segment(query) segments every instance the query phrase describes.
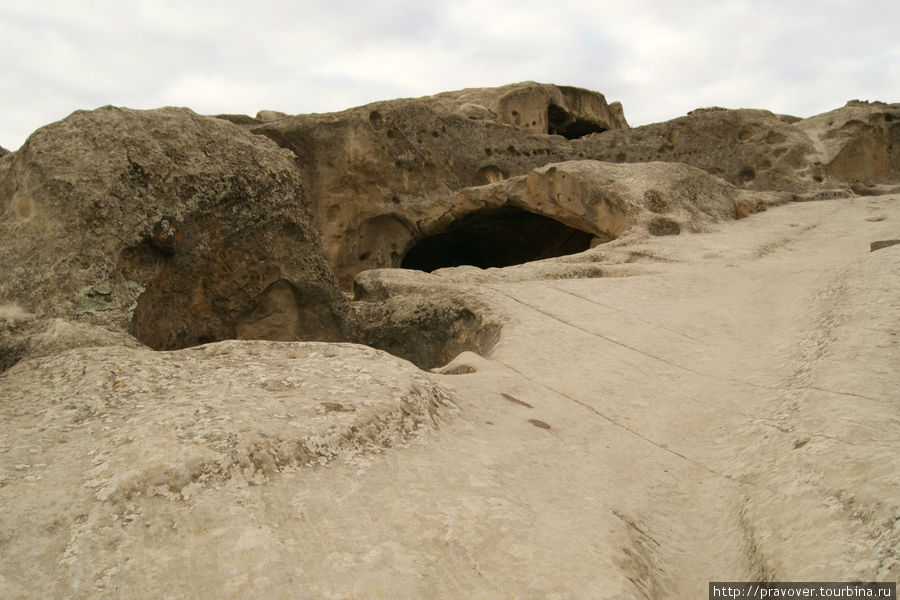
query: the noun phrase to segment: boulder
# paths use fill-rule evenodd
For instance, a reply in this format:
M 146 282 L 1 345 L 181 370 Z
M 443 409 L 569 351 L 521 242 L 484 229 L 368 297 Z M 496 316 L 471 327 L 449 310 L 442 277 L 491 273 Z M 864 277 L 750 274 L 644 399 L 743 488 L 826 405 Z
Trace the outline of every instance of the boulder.
M 503 320 L 478 293 L 468 290 L 465 286 L 451 285 L 431 275 L 415 271 L 392 269 L 377 269 L 363 272 L 356 277 L 353 288 L 355 300 L 352 306 L 359 328 L 361 342 L 403 358 L 423 369 L 432 369 L 445 365 L 461 353 L 468 351 L 488 355 L 499 339 Z
M 256 120 L 262 122 L 268 122 L 277 120 L 288 116 L 287 113 L 271 110 L 260 110 L 256 116 Z
M 302 180 L 292 155 L 263 137 L 247 134 L 239 126 L 177 107 L 145 111 L 106 107 L 91 111 L 79 111 L 34 133 L 18 151 L 1 160 L 0 167 L 0 301 L 19 304 L 29 312 L 131 332 L 154 349 L 172 349 L 233 337 L 324 340 L 344 340 L 348 330 L 346 300 L 339 291 L 305 208 Z

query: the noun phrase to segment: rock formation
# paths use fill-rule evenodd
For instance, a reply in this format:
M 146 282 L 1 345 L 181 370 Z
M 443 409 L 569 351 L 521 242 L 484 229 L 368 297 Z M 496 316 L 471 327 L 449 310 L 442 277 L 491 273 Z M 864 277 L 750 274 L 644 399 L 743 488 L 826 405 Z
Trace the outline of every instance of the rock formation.
M 629 128 L 620 105 L 588 90 L 530 82 L 376 103 L 328 115 L 198 115 L 186 109 L 81 111 L 35 132 L 20 150 L 0 156 L 0 507 L 0 598 L 226 597 L 345 598 L 702 598 L 709 580 L 897 580 L 899 464 L 895 413 L 900 201 L 900 105 L 858 102 L 806 120 L 759 110 L 701 109 L 668 122 Z
M 614 163 L 669 162 L 690 164 L 745 190 L 797 193 L 802 196 L 844 194 L 852 186 L 871 185 L 895 179 L 900 169 L 896 156 L 898 105 L 852 103 L 824 119 L 798 119 L 761 110 L 702 109 L 665 123 L 629 128 L 617 103 L 608 105 L 601 94 L 570 88 L 524 83 L 499 88 L 461 90 L 423 98 L 386 101 L 325 115 L 299 115 L 266 122 L 226 116 L 254 133 L 265 135 L 294 152 L 303 171 L 313 221 L 321 231 L 324 248 L 342 288 L 349 289 L 355 274 L 368 269 L 400 266 L 409 248 L 434 231 L 424 232 L 419 221 L 439 221 L 455 195 L 465 188 L 496 183 L 551 163 L 588 159 Z M 541 214 L 534 205 L 525 210 Z M 455 218 L 467 216 L 456 210 Z
M 406 362 L 363 346 L 230 341 L 169 353 L 118 346 L 86 348 L 22 362 L 0 378 L 0 411 L 4 429 L 0 486 L 5 515 L 0 521 L 5 541 L 1 554 L 4 565 L 22 564 L 15 574 L 0 567 L 0 589 L 5 597 L 103 597 L 112 588 L 129 597 L 164 594 L 184 597 L 181 578 L 157 577 L 186 560 L 176 548 L 192 533 L 171 527 L 185 503 L 210 498 L 209 491 L 219 489 L 224 502 L 207 505 L 217 519 L 235 507 L 239 496 L 290 471 L 306 476 L 333 461 L 363 466 L 369 458 L 438 426 L 455 411 L 447 391 Z M 19 492 L 25 486 L 65 490 L 65 499 L 46 496 L 41 501 Z M 104 553 L 106 547 L 118 547 L 134 570 L 122 564 L 122 557 Z M 215 570 L 210 572 L 210 589 L 220 589 L 222 582 Z M 216 557 L 218 552 L 200 551 L 187 561 Z M 231 520 L 239 537 L 244 524 L 236 515 Z M 42 573 L 45 558 L 50 557 L 56 568 Z M 29 518 L 12 520 L 5 516 L 27 514 Z M 51 522 L 56 533 L 41 532 Z M 33 417 L 40 411 L 40 433 Z M 152 526 L 137 525 L 149 516 Z M 244 553 L 236 544 L 234 559 Z
M 439 206 L 442 198 L 462 188 L 499 181 L 548 163 L 580 158 L 563 136 L 546 134 L 551 126 L 546 113 L 552 105 L 566 114 L 557 118 L 560 122 L 589 123 L 593 131 L 627 126 L 618 106 L 608 107 L 602 94 L 535 84 L 524 84 L 496 90 L 467 90 L 419 99 L 378 102 L 338 113 L 286 117 L 249 129 L 255 133 L 265 135 L 296 154 L 307 190 L 313 220 L 322 233 L 323 245 L 342 286 L 348 290 L 355 275 L 365 269 L 397 266 L 408 248 L 403 246 L 417 235 L 402 218 L 412 205 Z
M 5 157 L 0 165 L 0 186 L 2 239 L 0 297 L 36 313 L 131 331 L 139 340 L 156 349 L 170 349 L 234 337 L 282 339 L 340 340 L 346 338 L 346 300 L 339 292 L 306 212 L 303 185 L 292 156 L 262 137 L 251 135 L 227 122 L 175 108 L 141 111 L 107 107 L 89 112 L 80 111 L 33 134 L 19 151 Z
M 691 164 L 747 189 L 813 192 L 847 187 L 856 184 L 868 185 L 896 180 L 900 167 L 900 156 L 894 141 L 900 136 L 900 104 L 850 102 L 843 108 L 807 119 L 778 115 L 762 110 L 728 110 L 720 108 L 698 109 L 683 117 L 664 122 L 580 140 L 574 144 L 592 158 L 620 162 L 664 161 Z

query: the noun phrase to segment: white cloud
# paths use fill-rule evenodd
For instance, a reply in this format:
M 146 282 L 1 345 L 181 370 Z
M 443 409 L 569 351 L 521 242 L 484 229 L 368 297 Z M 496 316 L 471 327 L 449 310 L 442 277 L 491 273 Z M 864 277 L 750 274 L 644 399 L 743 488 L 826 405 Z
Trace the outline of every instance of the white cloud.
M 458 0 L 446 3 L 393 0 L 377 2 L 260 0 L 256 2 L 147 0 L 37 0 L 0 5 L 0 87 L 5 109 L 0 118 L 0 144 L 14 150 L 33 129 L 77 110 L 111 103 L 141 108 L 175 104 L 206 113 L 239 112 L 251 114 L 263 108 L 297 112 L 323 112 L 392 97 L 421 95 L 463 87 L 490 86 L 528 79 L 592 88 L 622 102 L 632 125 L 669 119 L 702 105 L 758 107 L 805 116 L 838 107 L 851 98 L 900 101 L 900 38 L 895 31 L 900 12 L 894 1 L 729 0 L 668 2 L 663 0 L 598 1 L 594 0 Z

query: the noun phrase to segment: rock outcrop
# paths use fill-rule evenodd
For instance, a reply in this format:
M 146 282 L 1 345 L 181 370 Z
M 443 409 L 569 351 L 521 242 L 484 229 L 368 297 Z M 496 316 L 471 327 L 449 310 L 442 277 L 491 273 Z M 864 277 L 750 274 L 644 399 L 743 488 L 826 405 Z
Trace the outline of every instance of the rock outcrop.
M 338 289 L 304 205 L 304 187 L 292 155 L 260 136 L 250 135 L 230 123 L 177 108 L 139 111 L 107 107 L 88 112 L 81 111 L 35 132 L 18 151 L 4 158 L 0 170 L 0 227 L 4 231 L 0 245 L 0 299 L 39 314 L 131 331 L 139 340 L 156 349 L 170 349 L 234 337 L 279 339 L 340 340 L 347 338 L 346 301 Z
M 15 305 L 1 305 L 0 310 L 0 374 L 22 360 L 52 355 L 71 349 L 85 347 L 119 346 L 135 348 L 142 346 L 136 339 L 126 333 L 84 323 L 73 322 L 58 318 L 41 317 L 27 312 Z
M 624 130 L 613 131 L 573 142 L 581 151 L 595 159 L 622 162 L 668 161 L 690 164 L 746 189 L 811 192 L 898 180 L 900 173 L 900 104 L 850 102 L 843 108 L 807 119 L 778 115 L 762 110 L 710 108 L 697 110 L 670 121 Z
M 9 150 L 6 149 L 1 146 L 0 147 L 0 156 L 3 156 L 9 153 Z
M 581 88 L 525 82 L 492 88 L 474 88 L 442 93 L 421 100 L 454 114 L 474 119 L 483 119 L 510 125 L 530 133 L 552 134 L 575 139 L 594 133 L 628 128 L 621 103 L 608 104 L 602 94 Z
M 544 164 L 580 158 L 564 136 L 546 134 L 555 128 L 582 127 L 598 130 L 627 127 L 619 105 L 608 106 L 600 93 L 528 83 L 493 89 L 462 90 L 425 98 L 379 102 L 334 114 L 289 116 L 249 129 L 255 133 L 265 135 L 294 152 L 303 171 L 313 221 L 322 232 L 323 245 L 342 287 L 348 290 L 354 276 L 363 270 L 399 265 L 405 250 L 392 241 L 414 234 L 398 215 L 407 212 L 412 205 L 439 204 L 445 196 L 462 188 L 494 182 L 525 173 Z M 550 107 L 561 112 L 550 121 Z
M 342 287 L 348 290 L 355 274 L 368 269 L 399 266 L 422 231 L 424 222 L 441 218 L 454 195 L 464 188 L 500 182 L 555 162 L 590 159 L 614 163 L 666 162 L 688 164 L 746 190 L 791 192 L 799 195 L 849 193 L 851 186 L 900 179 L 900 167 L 896 159 L 900 105 L 856 104 L 836 112 L 844 116 L 802 120 L 761 110 L 700 109 L 671 121 L 629 129 L 618 103 L 607 104 L 602 95 L 578 89 L 526 82 L 497 88 L 460 90 L 423 98 L 380 102 L 326 115 L 281 116 L 265 124 L 260 118 L 222 116 L 257 134 L 266 135 L 295 153 L 305 176 L 312 219 L 322 233 L 323 245 Z M 546 214 L 532 204 L 521 207 L 528 212 Z
M 0 598 L 234 597 L 413 598 L 533 597 L 698 598 L 713 571 L 748 581 L 892 581 L 898 579 L 898 445 L 896 431 L 899 194 L 897 105 L 861 102 L 806 120 L 755 110 L 702 109 L 673 121 L 629 129 L 619 105 L 587 90 L 529 83 L 372 104 L 329 115 L 200 115 L 178 108 L 78 112 L 37 132 L 17 151 L 0 158 Z
M 468 351 L 486 355 L 497 342 L 502 328 L 501 319 L 478 294 L 467 290 L 466 286 L 450 285 L 446 282 L 421 273 L 396 269 L 366 271 L 355 278 L 353 310 L 360 329 L 360 342 L 381 349 L 408 360 L 422 369 L 431 369 L 445 365 L 461 353 Z
M 404 216 L 407 230 L 415 233 L 404 262 L 406 266 L 423 245 L 428 244 L 435 266 L 422 270 L 466 264 L 485 267 L 499 267 L 579 252 L 620 237 L 627 231 L 664 235 L 678 234 L 682 231 L 701 231 L 717 221 L 744 217 L 785 199 L 786 195 L 774 193 L 749 193 L 694 167 L 675 163 L 618 164 L 589 160 L 549 164 L 535 169 L 526 175 L 487 185 L 463 189 L 453 197 L 437 205 L 417 210 L 414 206 Z M 546 217 L 543 224 L 533 219 L 536 215 Z M 476 216 L 482 217 L 473 227 L 469 222 Z M 485 257 L 473 256 L 480 248 Z M 399 209 L 395 218 L 402 218 Z
M 814 151 L 808 159 L 828 175 L 853 186 L 855 192 L 864 191 L 879 184 L 891 183 L 896 184 L 900 178 L 900 104 L 888 104 L 877 102 L 850 101 L 844 107 L 797 122 L 795 126 L 812 140 Z

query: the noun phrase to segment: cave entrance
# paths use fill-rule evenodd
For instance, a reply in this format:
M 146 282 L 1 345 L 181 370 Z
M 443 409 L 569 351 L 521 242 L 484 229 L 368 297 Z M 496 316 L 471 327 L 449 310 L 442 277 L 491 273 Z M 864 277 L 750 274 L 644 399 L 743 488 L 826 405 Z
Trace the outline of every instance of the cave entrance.
M 502 267 L 581 252 L 589 249 L 593 235 L 568 226 L 548 217 L 509 207 L 499 209 L 473 212 L 454 222 L 443 232 L 422 240 L 408 251 L 402 261 L 401 267 L 429 272 L 439 268 L 467 265 L 483 268 Z
M 564 109 L 554 104 L 550 104 L 548 108 L 548 133 L 559 135 L 571 140 L 595 133 L 601 133 L 607 130 L 607 128 L 598 123 L 589 120 L 576 118 Z

